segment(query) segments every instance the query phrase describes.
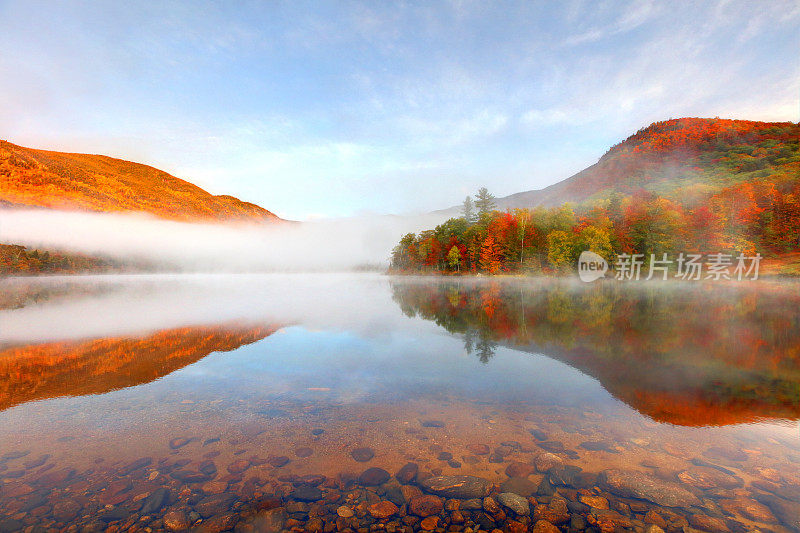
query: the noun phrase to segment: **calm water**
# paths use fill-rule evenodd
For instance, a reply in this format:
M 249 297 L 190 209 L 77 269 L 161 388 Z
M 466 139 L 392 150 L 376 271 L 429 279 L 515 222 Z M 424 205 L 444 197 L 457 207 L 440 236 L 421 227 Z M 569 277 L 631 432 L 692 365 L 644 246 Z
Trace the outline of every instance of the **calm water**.
M 368 275 L 245 275 L 241 276 L 181 276 L 81 277 L 2 281 L 0 321 L 0 530 L 151 530 L 196 528 L 209 531 L 508 530 L 614 530 L 800 531 L 800 284 L 767 282 L 732 284 L 580 284 L 572 281 L 464 280 L 448 281 Z M 446 488 L 465 480 L 438 476 L 474 476 L 458 494 Z

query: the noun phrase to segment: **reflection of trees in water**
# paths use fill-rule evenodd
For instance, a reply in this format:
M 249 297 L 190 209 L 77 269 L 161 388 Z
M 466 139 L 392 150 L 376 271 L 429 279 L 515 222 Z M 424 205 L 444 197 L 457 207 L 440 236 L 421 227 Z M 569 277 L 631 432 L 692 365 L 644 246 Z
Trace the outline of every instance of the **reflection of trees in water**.
M 464 335 L 464 340 L 465 350 L 467 354 L 477 356 L 480 361 L 485 364 L 494 356 L 498 343 L 487 336 L 486 333 L 475 329 L 467 329 Z
M 585 285 L 562 282 L 478 282 L 451 280 L 438 284 L 399 281 L 393 284 L 393 298 L 407 315 L 426 319 L 463 338 L 466 352 L 485 363 L 494 356 L 498 344 L 534 353 L 542 353 L 569 364 L 599 379 L 610 392 L 658 419 L 687 425 L 754 420 L 761 416 L 797 419 L 800 415 L 800 295 L 797 284 L 764 283 L 744 285 L 703 284 L 683 285 L 601 283 Z

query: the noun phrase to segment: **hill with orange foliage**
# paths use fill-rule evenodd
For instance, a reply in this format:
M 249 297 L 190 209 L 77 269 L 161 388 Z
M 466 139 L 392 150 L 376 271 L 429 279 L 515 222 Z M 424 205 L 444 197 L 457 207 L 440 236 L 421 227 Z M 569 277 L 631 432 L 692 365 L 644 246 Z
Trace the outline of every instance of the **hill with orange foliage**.
M 188 327 L 166 330 L 142 337 L 121 337 L 48 343 L 0 349 L 0 411 L 25 402 L 63 396 L 98 394 L 151 382 L 198 361 L 212 352 L 226 352 L 260 340 L 274 333 L 280 326 L 229 324 L 223 325 Z
M 554 206 L 567 202 L 577 203 L 607 197 L 613 193 L 628 195 L 643 191 L 652 192 L 672 199 L 685 200 L 726 187 L 749 181 L 760 181 L 778 184 L 800 177 L 800 124 L 789 122 L 765 122 L 741 120 L 696 118 L 680 118 L 653 123 L 609 149 L 597 163 L 562 181 L 543 189 L 518 193 L 496 200 L 501 209 L 521 207 Z
M 188 222 L 244 221 L 249 222 L 281 221 L 276 215 L 254 204 L 226 195 L 213 195 L 197 186 L 152 167 L 106 156 L 56 152 L 21 147 L 5 141 L 0 141 L 0 206 L 13 207 L 25 207 L 102 212 L 143 212 L 167 219 Z

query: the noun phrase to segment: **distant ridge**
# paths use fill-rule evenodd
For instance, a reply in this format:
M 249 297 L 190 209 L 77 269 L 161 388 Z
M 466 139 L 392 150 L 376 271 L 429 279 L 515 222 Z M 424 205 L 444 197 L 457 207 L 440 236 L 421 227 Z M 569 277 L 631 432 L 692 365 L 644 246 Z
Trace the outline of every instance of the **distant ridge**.
M 195 185 L 150 166 L 101 155 L 66 153 L 21 147 L 6 141 L 0 141 L 0 207 L 24 207 L 101 212 L 144 212 L 166 219 L 189 222 L 212 222 L 233 221 L 248 222 L 283 221 L 278 216 L 257 205 L 226 195 L 215 196 Z
M 495 199 L 499 210 L 539 206 L 552 207 L 568 202 L 579 203 L 608 197 L 614 193 L 629 195 L 645 190 L 662 195 L 682 196 L 683 190 L 695 186 L 711 189 L 724 187 L 738 182 L 766 178 L 774 171 L 784 176 L 800 176 L 800 164 L 797 160 L 800 125 L 790 122 L 767 122 L 712 118 L 677 118 L 653 123 L 612 147 L 594 164 L 566 179 L 542 189 L 526 191 Z M 436 212 L 457 214 L 459 207 L 454 207 Z M 726 173 L 719 172 L 721 162 L 725 167 Z M 765 141 L 774 145 L 766 147 Z

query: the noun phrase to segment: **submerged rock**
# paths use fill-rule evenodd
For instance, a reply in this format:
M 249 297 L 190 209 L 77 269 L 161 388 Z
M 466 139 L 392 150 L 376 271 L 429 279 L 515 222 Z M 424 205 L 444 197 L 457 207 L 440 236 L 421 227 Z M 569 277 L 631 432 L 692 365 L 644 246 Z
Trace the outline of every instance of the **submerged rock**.
M 376 467 L 372 467 L 363 472 L 359 477 L 358 481 L 361 485 L 368 486 L 375 486 L 380 485 L 388 481 L 391 476 L 387 471 Z
M 602 472 L 599 480 L 602 486 L 611 492 L 620 496 L 647 500 L 668 507 L 687 507 L 700 505 L 700 500 L 693 494 L 676 483 L 661 480 L 640 472 L 611 469 Z
M 697 467 L 679 473 L 677 477 L 684 483 L 704 490 L 715 488 L 732 489 L 742 487 L 744 483 L 741 477 L 730 475 L 719 470 L 707 467 Z
M 395 475 L 396 479 L 401 483 L 405 484 L 410 483 L 415 480 L 418 474 L 419 470 L 419 466 L 415 463 L 406 463 Z
M 399 508 L 392 502 L 384 500 L 369 506 L 368 511 L 370 515 L 377 519 L 385 519 L 390 517 L 399 512 Z
M 317 487 L 309 485 L 301 485 L 293 490 L 290 495 L 290 498 L 303 502 L 311 502 L 320 500 L 323 496 L 322 491 Z
M 424 517 L 440 514 L 444 508 L 444 505 L 442 501 L 439 497 L 431 495 L 423 495 L 411 499 L 409 503 L 409 513 L 425 518 Z
M 518 515 L 522 516 L 530 514 L 530 507 L 527 499 L 519 495 L 509 492 L 502 492 L 497 497 L 497 501 L 504 506 L 508 508 Z
M 518 494 L 524 496 L 531 496 L 537 493 L 539 485 L 527 478 L 513 477 L 515 478 L 510 478 L 506 481 L 502 483 L 501 488 L 502 492 L 508 492 Z
M 371 460 L 375 454 L 371 448 L 365 447 L 353 449 L 350 454 L 353 459 L 358 462 L 367 462 Z
M 158 511 L 167 504 L 170 498 L 170 491 L 164 487 L 160 487 L 155 490 L 146 498 L 140 511 L 141 515 L 147 515 Z
M 425 479 L 420 484 L 425 491 L 441 496 L 463 499 L 482 498 L 488 494 L 490 485 L 489 481 L 481 477 L 462 475 L 455 476 L 436 476 Z

